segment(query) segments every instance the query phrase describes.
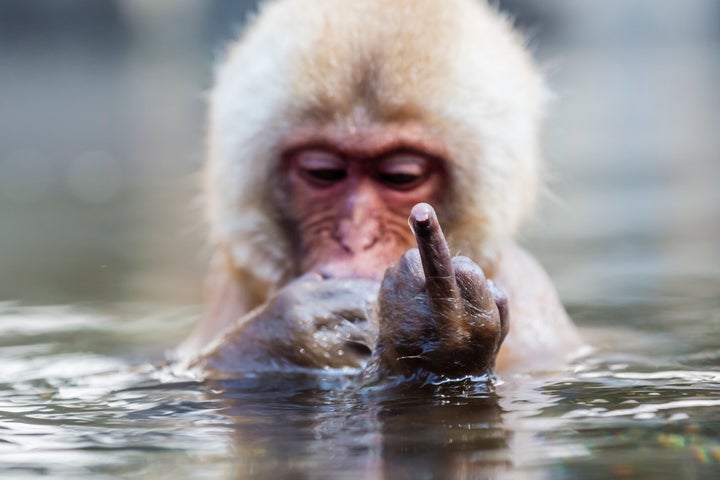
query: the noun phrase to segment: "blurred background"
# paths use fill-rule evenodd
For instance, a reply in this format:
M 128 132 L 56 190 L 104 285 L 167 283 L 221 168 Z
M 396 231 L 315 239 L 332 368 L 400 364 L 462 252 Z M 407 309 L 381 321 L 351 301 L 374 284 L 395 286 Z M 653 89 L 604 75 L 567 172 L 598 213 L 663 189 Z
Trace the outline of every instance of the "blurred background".
M 0 300 L 16 300 L 26 304 L 146 301 L 173 304 L 200 303 L 205 259 L 197 176 L 203 157 L 204 92 L 211 86 L 213 64 L 256 2 L 223 0 L 0 0 Z M 599 301 L 610 296 L 671 294 L 681 289 L 703 296 L 720 296 L 720 2 L 713 0 L 544 0 L 507 0 L 498 2 L 527 35 L 557 97 L 550 107 L 544 141 L 551 190 L 522 239 L 549 269 L 567 303 Z

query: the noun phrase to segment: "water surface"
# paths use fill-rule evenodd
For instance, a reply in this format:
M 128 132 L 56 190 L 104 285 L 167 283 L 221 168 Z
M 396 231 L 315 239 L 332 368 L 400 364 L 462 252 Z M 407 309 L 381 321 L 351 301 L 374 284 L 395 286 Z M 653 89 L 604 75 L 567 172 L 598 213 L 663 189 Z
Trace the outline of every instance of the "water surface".
M 199 308 L 173 309 L 127 305 L 113 308 L 23 307 L 10 303 L 0 304 L 0 356 L 3 371 L 0 387 L 0 476 L 104 477 L 201 478 L 603 478 L 615 477 L 680 478 L 711 477 L 720 470 L 720 299 L 696 294 L 571 307 L 598 349 L 566 372 L 507 377 L 493 390 L 483 385 L 454 385 L 410 391 L 377 392 L 357 390 L 351 376 L 329 373 L 314 375 L 282 374 L 204 382 L 172 374 L 162 363 L 162 345 L 171 346 L 180 334 L 168 334 L 168 325 L 187 326 L 199 316 Z

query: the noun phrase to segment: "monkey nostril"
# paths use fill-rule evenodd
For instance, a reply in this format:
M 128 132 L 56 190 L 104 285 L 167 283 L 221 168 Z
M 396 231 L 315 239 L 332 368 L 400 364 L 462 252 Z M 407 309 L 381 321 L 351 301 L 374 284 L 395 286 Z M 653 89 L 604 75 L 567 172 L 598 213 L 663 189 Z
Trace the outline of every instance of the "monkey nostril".
M 367 250 L 372 248 L 377 242 L 379 236 L 376 234 L 371 234 L 373 235 L 366 236 L 363 238 L 361 238 L 362 242 L 361 246 L 363 250 Z
M 377 220 L 370 218 L 358 224 L 348 219 L 341 220 L 334 232 L 333 237 L 344 249 L 351 253 L 356 253 L 373 248 L 378 242 L 382 235 L 382 226 Z

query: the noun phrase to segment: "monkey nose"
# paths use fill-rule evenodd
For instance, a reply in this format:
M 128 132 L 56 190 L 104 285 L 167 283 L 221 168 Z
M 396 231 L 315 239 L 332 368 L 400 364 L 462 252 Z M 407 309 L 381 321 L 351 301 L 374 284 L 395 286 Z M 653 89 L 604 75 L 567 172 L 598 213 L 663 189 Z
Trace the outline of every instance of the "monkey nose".
M 351 253 L 357 253 L 371 249 L 377 243 L 381 233 L 381 226 L 379 220 L 372 218 L 368 218 L 361 222 L 357 223 L 349 219 L 344 219 L 339 222 L 336 233 L 336 239 L 344 249 Z

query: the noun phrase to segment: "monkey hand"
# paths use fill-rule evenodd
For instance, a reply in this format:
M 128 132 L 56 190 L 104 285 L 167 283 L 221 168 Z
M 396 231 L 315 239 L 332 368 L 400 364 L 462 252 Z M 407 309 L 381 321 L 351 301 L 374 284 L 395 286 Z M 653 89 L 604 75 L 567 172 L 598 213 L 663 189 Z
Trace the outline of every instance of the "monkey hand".
M 430 205 L 422 203 L 413 208 L 409 220 L 419 247 L 406 252 L 397 264 L 387 269 L 380 291 L 378 301 L 379 332 L 375 350 L 366 370 L 366 376 L 379 378 L 396 376 L 423 381 L 463 378 L 469 376 L 491 375 L 497 353 L 509 327 L 507 296 L 490 280 L 486 279 L 480 267 L 467 257 L 452 257 L 434 211 Z
M 373 341 L 368 325 L 368 319 L 377 295 L 378 283 L 367 280 L 323 280 L 318 274 L 306 274 L 282 288 L 265 304 L 239 320 L 237 324 L 224 333 L 192 366 L 214 376 L 271 370 L 317 369 L 328 368 L 361 367 L 367 361 Z

